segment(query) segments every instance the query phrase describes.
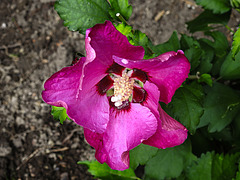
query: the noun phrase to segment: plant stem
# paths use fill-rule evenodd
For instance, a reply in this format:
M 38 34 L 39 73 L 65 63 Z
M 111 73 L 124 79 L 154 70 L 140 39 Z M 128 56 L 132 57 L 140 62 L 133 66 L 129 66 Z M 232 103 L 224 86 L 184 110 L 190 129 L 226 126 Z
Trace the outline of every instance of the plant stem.
M 197 72 L 196 75 L 190 75 L 189 74 L 188 79 L 192 79 L 192 80 L 196 79 L 200 79 L 200 72 Z
M 130 25 L 128 23 L 120 13 L 116 13 L 116 16 L 124 23 L 128 25 Z
M 224 26 L 231 32 L 234 33 L 234 31 L 227 25 Z

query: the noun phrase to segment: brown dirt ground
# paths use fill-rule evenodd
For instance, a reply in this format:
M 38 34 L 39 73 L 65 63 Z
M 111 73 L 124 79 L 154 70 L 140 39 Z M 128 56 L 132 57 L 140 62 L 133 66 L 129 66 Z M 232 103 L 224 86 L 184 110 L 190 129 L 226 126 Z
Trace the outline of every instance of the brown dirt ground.
M 44 81 L 52 74 L 62 68 L 71 64 L 76 52 L 80 52 L 84 54 L 84 36 L 76 32 L 70 32 L 63 25 L 63 23 L 53 8 L 54 0 L 0 0 L 0 96 L 0 179 L 59 179 L 63 180 L 72 179 L 92 179 L 85 166 L 77 165 L 76 162 L 80 160 L 90 160 L 94 159 L 94 149 L 89 146 L 84 139 L 82 128 L 69 121 L 65 121 L 63 125 L 53 119 L 50 113 L 50 106 L 44 103 L 41 98 L 41 93 Z M 165 0 L 159 1 L 155 0 L 129 0 L 133 7 L 133 14 L 129 22 L 134 28 L 146 33 L 155 44 L 164 42 L 169 38 L 174 29 L 181 33 L 187 33 L 185 22 L 191 20 L 201 12 L 201 8 L 197 6 L 192 0 Z M 240 17 L 233 13 L 230 27 L 235 29 L 239 23 Z M 156 19 L 159 13 L 163 13 L 161 19 Z M 230 39 L 231 34 L 227 32 Z

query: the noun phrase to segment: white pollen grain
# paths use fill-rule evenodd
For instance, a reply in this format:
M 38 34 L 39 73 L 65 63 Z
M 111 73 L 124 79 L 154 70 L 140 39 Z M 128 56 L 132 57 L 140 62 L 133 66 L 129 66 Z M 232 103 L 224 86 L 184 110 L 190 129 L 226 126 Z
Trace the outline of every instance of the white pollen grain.
M 118 101 L 113 104 L 117 107 L 121 105 L 122 105 L 122 101 Z
M 115 102 L 118 101 L 118 98 L 114 96 L 111 97 L 111 102 Z

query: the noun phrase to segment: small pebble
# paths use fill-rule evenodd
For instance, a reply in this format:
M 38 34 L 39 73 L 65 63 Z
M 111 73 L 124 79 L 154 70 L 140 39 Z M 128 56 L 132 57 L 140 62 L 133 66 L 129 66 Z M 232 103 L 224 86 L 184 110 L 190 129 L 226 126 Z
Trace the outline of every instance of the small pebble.
M 60 180 L 69 180 L 68 175 L 68 173 L 66 172 L 62 173 L 60 176 Z
M 2 23 L 1 26 L 2 29 L 5 29 L 7 27 L 6 23 Z

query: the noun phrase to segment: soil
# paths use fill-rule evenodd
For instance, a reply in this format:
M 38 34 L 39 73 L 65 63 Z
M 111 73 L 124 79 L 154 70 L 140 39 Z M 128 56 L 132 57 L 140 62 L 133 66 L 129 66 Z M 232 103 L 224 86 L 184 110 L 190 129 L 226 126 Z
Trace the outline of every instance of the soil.
M 93 179 L 91 175 L 87 172 L 87 168 L 82 165 L 77 165 L 77 161 L 84 160 L 94 160 L 94 149 L 88 145 L 84 139 L 82 127 L 78 126 L 70 121 L 65 121 L 63 126 L 50 115 L 51 107 L 42 101 L 41 96 L 44 81 L 48 78 L 55 72 L 66 66 L 70 65 L 75 56 L 76 52 L 84 53 L 84 36 L 76 32 L 69 32 L 56 12 L 53 8 L 54 0 L 0 0 L 0 7 L 0 106 L 0 179 L 58 179 L 65 180 L 72 179 Z M 180 33 L 187 33 L 185 22 L 190 20 L 197 16 L 202 10 L 195 4 L 193 0 L 164 0 L 160 1 L 154 0 L 129 0 L 133 7 L 133 14 L 129 22 L 134 28 L 146 33 L 155 44 L 167 41 L 175 29 Z M 240 20 L 239 15 L 235 11 L 230 26 L 234 31 L 238 25 Z M 226 32 L 228 36 L 231 36 L 230 32 Z

